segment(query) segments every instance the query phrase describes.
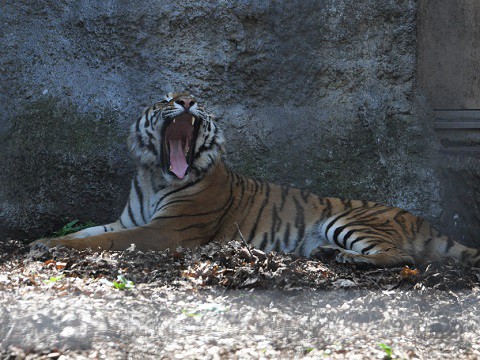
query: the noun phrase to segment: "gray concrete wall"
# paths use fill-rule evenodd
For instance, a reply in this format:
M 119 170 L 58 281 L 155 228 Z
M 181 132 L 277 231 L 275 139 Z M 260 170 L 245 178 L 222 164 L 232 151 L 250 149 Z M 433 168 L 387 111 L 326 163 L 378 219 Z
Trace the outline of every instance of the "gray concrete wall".
M 133 171 L 124 143 L 128 127 L 144 107 L 159 99 L 166 91 L 186 89 L 199 97 L 219 116 L 227 137 L 227 161 L 236 169 L 251 176 L 310 189 L 321 195 L 368 199 L 400 206 L 434 220 L 440 215 L 438 183 L 430 161 L 436 149 L 435 141 L 423 141 L 432 134 L 432 115 L 414 88 L 416 65 L 416 0 L 215 1 L 175 2 L 151 1 L 135 2 L 126 1 L 104 2 L 82 0 L 44 1 L 7 1 L 0 14 L 2 26 L 0 65 L 1 94 L 0 147 L 4 164 L 0 177 L 0 235 L 35 238 L 62 224 L 64 218 L 103 222 L 114 219 L 121 212 L 128 188 L 128 175 Z
M 480 3 L 476 0 L 420 0 L 419 4 L 418 25 L 419 32 L 418 41 L 418 77 L 420 85 L 425 89 L 432 108 L 451 109 L 480 109 Z

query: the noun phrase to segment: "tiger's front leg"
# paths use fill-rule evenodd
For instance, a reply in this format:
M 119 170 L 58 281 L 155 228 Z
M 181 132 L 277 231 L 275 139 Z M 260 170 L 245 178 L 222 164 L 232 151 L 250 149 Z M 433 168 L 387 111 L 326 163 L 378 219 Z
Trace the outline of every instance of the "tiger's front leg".
M 121 221 L 117 221 L 110 224 L 95 226 L 81 230 L 77 232 L 63 236 L 55 238 L 44 238 L 33 241 L 30 245 L 33 249 L 37 248 L 48 247 L 47 248 L 56 246 L 60 241 L 70 241 L 74 239 L 80 239 L 93 236 L 99 235 L 104 233 L 118 231 L 126 228 L 119 222 Z
M 176 228 L 179 226 L 172 222 L 160 221 L 155 221 L 144 226 L 135 228 L 103 233 L 102 234 L 80 238 L 68 236 L 58 238 L 37 240 L 33 245 L 37 247 L 45 247 L 49 248 L 61 245 L 78 250 L 92 249 L 93 250 L 125 250 L 129 248 L 133 245 L 136 250 L 145 251 L 149 250 L 162 251 L 169 248 L 174 249 L 179 246 L 192 248 L 205 243 L 208 237 L 201 234 L 195 234 L 189 233 L 188 236 L 183 236 Z

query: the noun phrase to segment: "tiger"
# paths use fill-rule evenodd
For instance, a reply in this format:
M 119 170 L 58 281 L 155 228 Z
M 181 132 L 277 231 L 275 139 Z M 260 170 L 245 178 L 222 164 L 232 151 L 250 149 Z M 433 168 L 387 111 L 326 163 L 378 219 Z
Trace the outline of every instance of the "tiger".
M 192 249 L 212 242 L 227 243 L 234 240 L 247 243 L 251 246 L 265 252 L 276 251 L 310 257 L 324 249 L 334 249 L 336 262 L 369 265 L 376 267 L 392 267 L 440 260 L 446 257 L 455 258 L 474 266 L 480 265 L 480 250 L 467 247 L 438 232 L 424 219 L 397 207 L 383 205 L 370 201 L 320 197 L 308 191 L 262 181 L 242 176 L 228 166 L 223 159 L 225 139 L 219 125 L 198 101 L 189 92 L 169 93 L 163 100 L 145 109 L 140 117 L 131 126 L 128 145 L 137 169 L 132 181 L 129 197 L 123 212 L 117 221 L 109 224 L 91 227 L 66 236 L 40 239 L 32 243 L 33 247 L 45 249 L 61 245 L 79 250 L 87 249 L 157 251 L 174 250 L 179 247 Z

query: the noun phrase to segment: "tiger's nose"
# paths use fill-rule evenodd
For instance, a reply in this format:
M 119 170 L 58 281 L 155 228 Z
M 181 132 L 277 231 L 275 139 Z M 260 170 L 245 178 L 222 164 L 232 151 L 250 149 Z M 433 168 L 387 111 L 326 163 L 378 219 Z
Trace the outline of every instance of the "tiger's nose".
M 177 99 L 175 102 L 180 105 L 186 110 L 187 110 L 192 107 L 195 103 L 195 101 L 193 98 L 189 97 L 184 97 Z

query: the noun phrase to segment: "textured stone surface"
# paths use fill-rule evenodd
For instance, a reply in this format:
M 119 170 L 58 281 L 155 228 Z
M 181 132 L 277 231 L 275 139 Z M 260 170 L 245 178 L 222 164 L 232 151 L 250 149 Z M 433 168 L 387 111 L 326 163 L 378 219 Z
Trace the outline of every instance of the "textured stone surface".
M 370 199 L 403 207 L 431 219 L 437 218 L 439 211 L 438 183 L 429 161 L 436 144 L 423 140 L 431 135 L 431 115 L 414 89 L 415 71 L 415 28 L 416 2 L 412 0 L 241 1 L 129 2 L 57 1 L 8 1 L 0 15 L 2 26 L 0 69 L 2 118 L 0 124 L 2 158 L 7 159 L 0 174 L 0 236 L 22 235 L 31 238 L 47 233 L 62 223 L 64 218 L 102 222 L 115 219 L 121 211 L 128 187 L 128 175 L 132 170 L 124 142 L 129 124 L 139 115 L 143 107 L 157 100 L 167 91 L 186 89 L 199 97 L 219 116 L 227 137 L 227 161 L 236 169 L 251 176 L 307 188 L 323 195 Z
M 480 3 L 476 0 L 459 0 L 454 2 L 447 0 L 420 0 L 418 10 L 419 14 L 418 33 L 418 54 L 419 82 L 425 89 L 432 107 L 447 109 L 480 109 L 480 78 L 478 72 L 480 65 L 480 24 L 478 20 L 480 16 Z

